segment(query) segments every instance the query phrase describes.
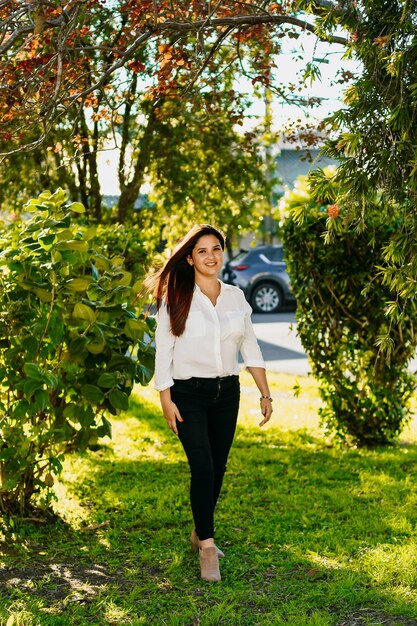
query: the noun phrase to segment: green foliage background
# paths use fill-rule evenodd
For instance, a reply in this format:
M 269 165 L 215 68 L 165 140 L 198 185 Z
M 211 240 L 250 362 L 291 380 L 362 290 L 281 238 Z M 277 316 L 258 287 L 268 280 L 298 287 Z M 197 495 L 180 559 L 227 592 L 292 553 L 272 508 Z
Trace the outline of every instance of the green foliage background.
M 112 435 L 108 417 L 128 408 L 129 396 L 135 381 L 147 385 L 153 373 L 154 350 L 151 344 L 153 320 L 141 313 L 142 303 L 137 297 L 142 284 L 124 266 L 124 257 L 110 251 L 111 237 L 106 237 L 94 227 L 82 224 L 76 217 L 85 211 L 80 203 L 67 204 L 67 194 L 60 189 L 53 194 L 45 192 L 25 206 L 32 218 L 12 225 L 1 233 L 0 401 L 0 507 L 4 511 L 28 512 L 39 494 L 48 502 L 54 475 L 60 472 L 64 452 L 96 443 L 98 438 Z
M 415 377 L 408 372 L 408 363 L 414 352 L 417 341 L 417 310 L 415 302 L 409 299 L 401 303 L 403 314 L 400 318 L 389 317 L 388 313 L 397 304 L 384 278 L 383 270 L 385 249 L 400 223 L 398 212 L 388 222 L 375 199 L 369 202 L 366 213 L 366 227 L 359 230 L 345 228 L 341 217 L 327 217 L 327 211 L 334 195 L 334 171 L 318 171 L 314 174 L 315 192 L 320 188 L 321 204 L 311 198 L 307 179 L 299 179 L 294 190 L 286 194 L 281 207 L 287 212 L 283 226 L 283 238 L 293 290 L 298 302 L 297 315 L 297 329 L 304 347 L 312 362 L 313 373 L 318 379 L 324 405 L 319 412 L 326 427 L 344 440 L 349 440 L 361 445 L 370 445 L 387 443 L 397 436 L 409 419 L 409 399 L 416 386 Z

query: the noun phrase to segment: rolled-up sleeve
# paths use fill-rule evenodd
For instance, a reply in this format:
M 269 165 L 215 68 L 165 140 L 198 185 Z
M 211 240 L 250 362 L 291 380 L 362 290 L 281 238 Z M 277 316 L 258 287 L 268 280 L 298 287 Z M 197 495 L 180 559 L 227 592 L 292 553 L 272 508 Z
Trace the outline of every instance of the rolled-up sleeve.
M 242 307 L 245 313 L 244 317 L 245 329 L 244 335 L 240 347 L 240 352 L 244 361 L 245 367 L 258 367 L 265 368 L 265 363 L 253 327 L 251 319 L 252 309 L 244 296 L 242 291 Z
M 156 351 L 155 369 L 154 386 L 159 392 L 172 386 L 174 383 L 172 375 L 173 367 L 173 355 L 176 338 L 171 332 L 170 319 L 166 306 L 162 304 L 157 316 L 157 325 L 155 337 Z

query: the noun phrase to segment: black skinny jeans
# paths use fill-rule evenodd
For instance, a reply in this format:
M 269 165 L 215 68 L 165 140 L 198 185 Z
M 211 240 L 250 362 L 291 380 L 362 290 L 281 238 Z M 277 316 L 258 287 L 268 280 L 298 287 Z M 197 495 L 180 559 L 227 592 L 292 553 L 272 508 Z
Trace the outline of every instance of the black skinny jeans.
M 176 380 L 171 388 L 171 398 L 177 406 L 184 422 L 177 422 L 178 434 L 185 451 L 189 463 L 191 475 L 190 494 L 191 505 L 196 531 L 201 541 L 214 536 L 214 511 L 221 488 L 227 460 L 235 432 L 239 405 L 240 389 L 238 376 L 229 376 L 222 378 L 193 378 L 186 380 Z

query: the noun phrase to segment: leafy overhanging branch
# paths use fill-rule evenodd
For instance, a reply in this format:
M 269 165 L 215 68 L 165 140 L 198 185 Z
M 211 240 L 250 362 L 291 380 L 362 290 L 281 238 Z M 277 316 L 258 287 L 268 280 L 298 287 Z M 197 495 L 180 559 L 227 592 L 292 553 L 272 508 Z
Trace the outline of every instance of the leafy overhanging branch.
M 55 2 L 6 2 L 0 5 L 0 50 L 4 58 L 0 71 L 0 116 L 2 120 L 3 138 L 7 143 L 2 155 L 33 149 L 44 142 L 52 126 L 60 116 L 102 91 L 113 81 L 117 84 L 133 64 L 145 82 L 159 80 L 152 97 L 157 99 L 164 91 L 178 88 L 178 97 L 183 97 L 201 76 L 226 42 L 229 48 L 239 45 L 239 37 L 258 37 L 261 48 L 263 37 L 283 37 L 287 31 L 283 27 L 309 32 L 331 43 L 347 45 L 347 38 L 317 29 L 315 22 L 301 16 L 303 11 L 312 14 L 327 11 L 335 15 L 340 10 L 328 2 L 312 3 L 294 3 L 288 11 L 286 4 L 220 2 L 207 11 L 207 3 L 194 3 L 186 8 L 187 3 L 171 2 L 169 10 L 156 2 L 131 0 L 110 10 L 95 0 L 76 0 L 65 5 Z M 103 22 L 111 28 L 109 34 L 102 33 L 94 22 L 99 12 L 104 15 Z M 136 61 L 145 51 L 149 58 L 146 66 Z M 166 60 L 168 52 L 160 53 L 160 48 L 175 49 L 175 55 Z M 28 140 L 26 130 L 36 128 L 37 136 Z M 176 85 L 176 73 L 182 73 L 181 88 Z M 230 35 L 237 34 L 236 39 L 231 41 Z

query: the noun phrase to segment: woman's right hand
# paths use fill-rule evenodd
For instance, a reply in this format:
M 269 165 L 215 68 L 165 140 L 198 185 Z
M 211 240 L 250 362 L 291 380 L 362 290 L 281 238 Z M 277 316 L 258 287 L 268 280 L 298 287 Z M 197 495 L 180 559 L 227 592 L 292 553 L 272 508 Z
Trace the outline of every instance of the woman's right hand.
M 169 392 L 169 397 L 163 392 L 161 392 L 160 395 L 161 404 L 165 420 L 172 431 L 178 436 L 177 421 L 182 422 L 184 421 L 175 403 L 171 400 Z M 168 389 L 163 391 L 169 391 Z

